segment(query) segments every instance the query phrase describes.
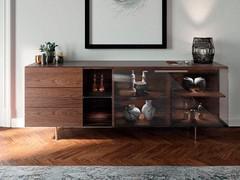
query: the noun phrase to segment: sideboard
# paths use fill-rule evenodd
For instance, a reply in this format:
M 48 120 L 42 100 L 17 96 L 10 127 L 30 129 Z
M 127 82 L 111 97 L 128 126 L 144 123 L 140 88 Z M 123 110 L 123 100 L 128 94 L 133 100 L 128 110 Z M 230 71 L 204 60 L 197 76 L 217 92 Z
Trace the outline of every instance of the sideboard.
M 182 61 L 93 61 L 70 61 L 60 65 L 41 65 L 33 64 L 25 67 L 25 127 L 56 127 L 56 133 L 58 128 L 66 127 L 75 128 L 116 128 L 139 127 L 192 127 L 196 129 L 198 127 L 224 127 L 228 126 L 228 67 L 217 63 L 209 65 L 191 64 L 187 64 Z M 147 88 L 143 94 L 138 94 L 133 86 L 132 81 L 133 72 L 135 82 L 141 82 L 144 74 L 144 80 L 147 84 Z M 202 85 L 204 89 L 197 90 L 191 89 L 186 89 L 186 79 L 192 79 L 191 87 L 194 87 L 194 81 L 200 78 L 205 80 Z M 146 101 L 150 101 L 155 110 L 151 117 L 147 119 L 141 111 Z M 137 112 L 133 112 L 130 116 L 126 112 L 128 107 L 137 108 Z M 99 86 L 103 86 L 102 90 Z

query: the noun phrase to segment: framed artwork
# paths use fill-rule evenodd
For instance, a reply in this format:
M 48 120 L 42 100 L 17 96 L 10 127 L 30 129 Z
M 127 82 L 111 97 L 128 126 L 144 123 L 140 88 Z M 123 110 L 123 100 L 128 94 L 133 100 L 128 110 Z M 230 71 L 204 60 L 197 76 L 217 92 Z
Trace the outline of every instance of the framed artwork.
M 162 49 L 167 48 L 167 0 L 85 0 L 85 19 L 85 39 L 85 47 L 88 49 Z

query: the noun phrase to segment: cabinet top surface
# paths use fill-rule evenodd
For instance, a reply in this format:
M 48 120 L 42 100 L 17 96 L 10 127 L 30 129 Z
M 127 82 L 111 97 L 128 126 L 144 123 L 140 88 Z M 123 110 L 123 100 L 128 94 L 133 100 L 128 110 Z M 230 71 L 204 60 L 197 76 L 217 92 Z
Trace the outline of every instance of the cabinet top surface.
M 30 68 L 39 68 L 46 67 L 53 68 L 60 67 L 58 68 L 65 67 L 72 67 L 91 68 L 122 68 L 120 67 L 129 68 L 151 68 L 172 69 L 223 69 L 227 69 L 228 67 L 224 65 L 218 63 L 208 64 L 187 64 L 183 61 L 65 61 L 64 64 L 54 65 L 46 65 L 32 64 L 25 67 Z

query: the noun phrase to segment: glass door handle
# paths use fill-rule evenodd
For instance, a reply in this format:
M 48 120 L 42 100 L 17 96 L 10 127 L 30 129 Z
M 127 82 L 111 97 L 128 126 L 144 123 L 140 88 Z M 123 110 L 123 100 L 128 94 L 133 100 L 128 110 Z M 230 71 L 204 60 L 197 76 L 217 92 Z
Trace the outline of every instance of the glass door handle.
M 188 70 L 156 70 L 153 72 L 158 73 L 188 73 Z

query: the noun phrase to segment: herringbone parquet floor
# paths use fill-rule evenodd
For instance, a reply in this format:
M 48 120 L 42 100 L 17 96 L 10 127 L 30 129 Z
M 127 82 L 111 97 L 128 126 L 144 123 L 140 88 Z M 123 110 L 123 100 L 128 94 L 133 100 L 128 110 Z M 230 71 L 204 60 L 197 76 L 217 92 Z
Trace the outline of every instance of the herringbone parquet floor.
M 62 129 L 59 133 L 61 138 L 58 142 L 53 139 L 54 128 L 27 128 L 25 129 L 0 129 L 0 165 L 193 165 L 197 166 L 206 165 L 240 165 L 240 129 L 236 128 L 230 129 L 203 129 L 199 130 L 199 138 L 196 143 L 193 139 L 193 130 L 185 129 L 130 129 L 126 130 L 122 129 L 107 129 L 103 130 L 89 129 Z

